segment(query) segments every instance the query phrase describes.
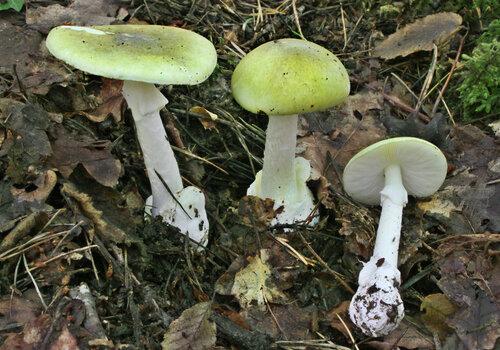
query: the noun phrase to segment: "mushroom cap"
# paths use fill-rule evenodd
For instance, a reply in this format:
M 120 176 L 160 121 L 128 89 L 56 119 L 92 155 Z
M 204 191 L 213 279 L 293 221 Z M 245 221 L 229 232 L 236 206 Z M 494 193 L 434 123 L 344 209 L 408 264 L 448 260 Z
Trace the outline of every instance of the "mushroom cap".
M 314 43 L 304 40 L 287 38 L 268 42 L 254 49 L 243 58 L 236 67 L 232 76 L 232 93 L 237 102 L 245 109 L 254 113 L 263 112 L 269 115 L 285 115 L 324 110 L 343 102 L 349 94 L 350 86 L 348 75 L 346 70 L 338 58 L 328 50 Z
M 138 81 L 151 83 L 192 85 L 200 83 L 207 79 L 215 67 L 217 58 L 215 48 L 209 40 L 191 31 L 174 27 L 151 25 L 111 25 L 90 27 L 60 26 L 51 30 L 46 41 L 47 48 L 54 56 L 79 69 L 88 73 L 114 79 Z
M 447 171 L 447 163 L 445 157 L 438 147 L 422 139 L 410 137 L 398 137 L 381 141 L 369 146 L 358 153 L 351 159 L 344 169 L 343 178 L 344 190 L 354 199 L 362 203 L 371 205 L 380 204 L 380 193 L 384 187 L 385 177 L 384 169 L 390 165 L 395 164 L 400 166 L 403 185 L 409 194 L 418 197 L 426 197 L 437 191 L 444 181 Z

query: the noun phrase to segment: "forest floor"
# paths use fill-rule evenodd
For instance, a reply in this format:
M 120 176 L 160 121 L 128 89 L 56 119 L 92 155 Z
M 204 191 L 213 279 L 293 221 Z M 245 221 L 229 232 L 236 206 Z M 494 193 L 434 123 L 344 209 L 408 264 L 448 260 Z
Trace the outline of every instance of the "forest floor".
M 498 349 L 500 281 L 500 159 L 497 85 L 491 108 L 476 112 L 465 105 L 463 81 L 480 81 L 498 62 L 498 56 L 476 75 L 463 64 L 499 12 L 496 2 L 409 0 L 399 2 L 360 0 L 326 1 L 146 0 L 142 1 L 72 0 L 31 0 L 19 11 L 0 10 L 0 275 L 0 349 L 160 349 L 193 349 Z M 150 189 L 132 118 L 121 95 L 121 82 L 89 75 L 62 63 L 50 55 L 43 44 L 49 29 L 62 24 L 82 25 L 128 23 L 172 25 L 192 30 L 211 40 L 218 52 L 218 65 L 210 78 L 199 86 L 163 86 L 161 90 L 170 102 L 161 113 L 185 182 L 200 187 L 206 196 L 210 230 L 208 247 L 199 251 L 160 219 L 144 218 L 143 211 Z M 267 117 L 246 112 L 232 98 L 230 86 L 231 73 L 244 54 L 263 43 L 285 37 L 304 38 L 321 45 L 336 54 L 348 70 L 352 89 L 347 102 L 335 109 L 300 116 L 297 153 L 310 161 L 313 169 L 309 185 L 319 202 L 320 221 L 317 226 L 294 225 L 291 232 L 268 228 L 274 214 L 271 203 L 244 195 L 261 166 Z M 361 149 L 377 141 L 396 136 L 416 136 L 430 141 L 442 150 L 448 161 L 448 176 L 440 190 L 430 198 L 410 199 L 404 211 L 399 260 L 406 317 L 396 330 L 380 338 L 366 337 L 350 322 L 347 310 L 363 262 L 371 257 L 380 208 L 360 205 L 349 198 L 342 189 L 341 176 L 344 166 Z M 0 6 L 19 1 L 0 1 Z

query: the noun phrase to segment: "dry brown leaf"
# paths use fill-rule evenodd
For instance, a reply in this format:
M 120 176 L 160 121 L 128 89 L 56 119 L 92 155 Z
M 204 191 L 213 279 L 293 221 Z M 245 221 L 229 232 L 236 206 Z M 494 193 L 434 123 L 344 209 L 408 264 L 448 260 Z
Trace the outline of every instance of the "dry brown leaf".
M 240 314 L 250 326 L 251 330 L 256 331 L 260 333 L 267 334 L 273 338 L 298 339 L 305 340 L 311 338 L 312 310 L 303 309 L 294 304 L 289 304 L 285 305 L 269 305 L 268 308 L 262 309 L 254 305 L 248 309 L 243 309 Z
M 402 348 L 407 349 L 433 349 L 435 348 L 433 339 L 422 333 L 418 330 L 410 323 L 405 320 L 403 320 L 397 329 L 396 329 L 388 335 L 384 337 L 383 341 L 374 341 L 366 342 L 373 348 L 381 350 L 390 350 Z
M 49 330 L 52 321 L 50 315 L 47 314 L 43 314 L 38 317 L 29 321 L 24 327 L 21 333 L 10 333 L 4 343 L 0 346 L 0 350 L 9 350 L 16 349 L 31 350 L 40 349 L 40 346 Z
M 29 56 L 38 51 L 38 49 L 42 40 L 42 36 L 36 31 L 21 27 L 16 26 L 5 20 L 0 20 L 0 41 L 0 51 L 2 54 L 2 58 L 0 61 L 0 67 L 11 69 L 15 63 L 18 67 L 24 65 L 29 60 Z
M 448 231 L 457 234 L 469 233 L 472 228 L 475 232 L 500 231 L 500 199 L 500 186 L 488 185 L 489 182 L 497 179 L 499 174 L 494 171 L 494 164 L 496 159 L 500 159 L 500 150 L 494 139 L 475 126 L 468 125 L 453 128 L 448 143 L 448 162 L 455 170 L 447 178 L 439 191 L 434 194 L 430 199 L 418 201 L 417 206 L 421 212 L 437 221 Z
M 390 59 L 411 54 L 418 51 L 432 51 L 433 44 L 440 45 L 447 41 L 453 33 L 459 29 L 462 22 L 462 17 L 455 13 L 445 12 L 430 15 L 416 21 L 400 29 L 376 46 L 373 51 L 373 56 L 377 56 L 386 59 Z
M 94 122 L 101 122 L 111 115 L 116 123 L 121 121 L 125 101 L 122 92 L 123 81 L 105 78 L 101 78 L 103 82 L 98 100 L 102 101 L 99 107 L 95 110 L 89 113 L 84 112 L 85 116 Z
M 56 340 L 51 344 L 50 349 L 51 350 L 78 350 L 80 349 L 78 345 L 78 343 L 75 337 L 71 334 L 66 326 L 64 326 L 63 329 Z
M 377 120 L 372 110 L 381 109 L 379 94 L 365 91 L 349 97 L 347 101 L 340 110 L 328 117 L 321 115 L 315 118 L 307 117 L 300 133 L 306 136 L 298 138 L 297 149 L 301 150 L 300 155 L 309 160 L 312 167 L 312 179 L 317 179 L 322 175 L 336 188 L 340 188 L 339 168 L 343 168 L 352 157 L 362 149 L 386 137 L 385 127 Z
M 28 322 L 36 318 L 36 316 L 40 313 L 42 309 L 40 304 L 37 304 L 29 300 L 15 296 L 11 297 L 5 297 L 0 300 L 0 328 L 1 328 L 11 322 L 15 322 L 23 325 Z
M 72 183 L 65 183 L 61 189 L 62 193 L 75 200 L 78 204 L 78 208 L 81 212 L 81 213 L 92 221 L 98 233 L 103 239 L 119 243 L 123 243 L 128 241 L 127 235 L 124 231 L 110 223 L 106 217 L 104 217 L 103 212 L 97 209 L 92 201 L 92 198 L 88 195 L 79 191 Z
M 500 309 L 498 305 L 499 288 L 497 263 L 494 256 L 488 254 L 488 248 L 500 244 L 500 234 L 473 234 L 452 236 L 440 245 L 436 250 L 436 264 L 439 268 L 441 275 L 438 285 L 448 299 L 458 306 L 457 311 L 447 319 L 447 324 L 454 329 L 463 346 L 469 349 L 494 349 L 497 341 L 500 337 L 500 329 L 497 325 L 500 321 Z
M 122 170 L 121 162 L 114 158 L 110 151 L 110 145 L 109 141 L 81 141 L 73 139 L 74 138 L 61 128 L 56 131 L 56 139 L 53 144 L 53 156 L 49 159 L 49 163 L 60 171 L 65 177 L 69 177 L 78 164 L 82 164 L 90 175 L 101 184 L 105 186 L 112 187 L 116 185 Z
M 45 201 L 53 189 L 57 182 L 57 176 L 55 172 L 51 170 L 47 170 L 46 172 L 38 176 L 36 180 L 31 183 L 37 188 L 34 190 L 27 191 L 26 188 L 19 189 L 15 187 L 11 188 L 11 193 L 16 199 L 20 201 L 31 202 L 36 202 L 41 203 Z
M 189 111 L 194 113 L 199 114 L 205 117 L 204 119 L 200 119 L 200 121 L 206 130 L 210 130 L 215 128 L 216 124 L 215 122 L 218 118 L 217 114 L 211 112 L 201 106 L 195 106 L 189 109 Z
M 238 212 L 240 216 L 243 223 L 251 227 L 255 227 L 257 230 L 262 231 L 267 230 L 273 218 L 275 217 L 276 213 L 273 208 L 274 204 L 273 200 L 268 198 L 264 199 L 254 196 L 245 196 L 240 200 L 238 208 Z
M 66 7 L 56 4 L 50 5 L 46 7 L 40 7 L 36 8 L 28 7 L 26 11 L 26 22 L 29 26 L 38 30 L 43 33 L 48 33 L 51 28 L 59 25 L 68 24 L 84 26 L 93 25 L 108 25 L 115 21 L 115 17 L 118 7 L 114 2 L 106 0 L 72 0 L 70 4 Z
M 211 313 L 211 302 L 203 302 L 197 304 L 183 312 L 180 317 L 171 323 L 167 332 L 165 333 L 162 345 L 162 350 L 197 350 L 212 349 L 216 341 L 216 326 L 214 322 L 209 320 Z
M 333 309 L 328 312 L 327 319 L 330 320 L 330 326 L 335 329 L 342 333 L 347 339 L 350 339 L 349 332 L 357 328 L 352 324 L 348 312 L 350 302 L 351 301 L 347 300 L 342 302 Z M 342 321 L 338 318 L 341 317 Z

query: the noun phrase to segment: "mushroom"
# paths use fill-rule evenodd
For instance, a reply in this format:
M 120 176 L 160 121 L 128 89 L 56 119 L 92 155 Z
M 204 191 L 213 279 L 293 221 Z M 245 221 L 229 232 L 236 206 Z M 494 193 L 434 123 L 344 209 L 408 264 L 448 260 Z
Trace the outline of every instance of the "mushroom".
M 364 149 L 354 156 L 345 167 L 343 176 L 344 190 L 355 200 L 368 205 L 380 204 L 382 208 L 373 255 L 369 261 L 365 263 L 359 275 L 357 291 L 351 301 L 349 312 L 351 320 L 367 335 L 375 337 L 385 335 L 397 327 L 404 316 L 404 307 L 398 288 L 401 283 L 401 277 L 397 266 L 403 206 L 406 206 L 408 194 L 418 197 L 427 197 L 437 191 L 444 181 L 447 171 L 447 163 L 445 157 L 438 147 L 424 140 L 411 137 L 398 137 L 378 142 Z
M 247 190 L 247 194 L 274 200 L 274 209 L 282 208 L 270 224 L 290 224 L 308 219 L 314 208 L 314 198 L 306 183 L 311 171 L 309 161 L 301 157 L 295 158 L 298 113 L 303 113 L 324 110 L 341 103 L 347 98 L 350 88 L 347 72 L 338 58 L 332 53 L 319 45 L 303 40 L 287 38 L 268 42 L 254 49 L 243 58 L 236 67 L 232 76 L 232 92 L 235 99 L 243 108 L 253 113 L 263 112 L 269 116 L 262 170 L 257 173 L 255 180 Z M 317 216 L 310 220 L 311 225 L 318 222 Z
M 216 64 L 216 51 L 211 42 L 196 33 L 176 27 L 145 25 L 114 25 L 89 27 L 61 26 L 51 30 L 46 41 L 47 48 L 54 56 L 79 69 L 88 73 L 109 78 L 124 80 L 123 94 L 132 112 L 152 191 L 152 216 L 161 215 L 166 222 L 176 227 L 196 242 L 206 246 L 208 231 L 208 222 L 205 209 L 205 197 L 198 188 L 191 186 L 184 188 L 177 163 L 158 112 L 169 102 L 153 84 L 177 84 L 192 85 L 201 83 L 211 74 Z

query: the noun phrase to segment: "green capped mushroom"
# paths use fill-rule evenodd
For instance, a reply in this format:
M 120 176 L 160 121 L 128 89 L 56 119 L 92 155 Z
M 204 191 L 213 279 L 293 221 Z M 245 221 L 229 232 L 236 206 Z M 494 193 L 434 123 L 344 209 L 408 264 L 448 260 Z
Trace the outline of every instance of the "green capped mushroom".
M 178 228 L 196 242 L 203 244 L 207 244 L 208 226 L 204 195 L 198 188 L 191 186 L 184 188 L 177 163 L 158 112 L 169 102 L 153 84 L 176 84 L 193 85 L 201 83 L 209 77 L 215 67 L 217 58 L 215 49 L 211 42 L 196 33 L 176 27 L 145 25 L 112 25 L 89 27 L 63 26 L 55 28 L 48 35 L 46 45 L 48 49 L 54 56 L 79 69 L 88 73 L 109 78 L 124 80 L 123 94 L 132 113 L 152 190 L 152 216 L 161 215 L 165 221 Z
M 347 98 L 350 88 L 349 78 L 343 65 L 335 55 L 323 47 L 308 41 L 296 39 L 278 39 L 264 44 L 251 51 L 238 64 L 232 76 L 232 92 L 235 99 L 244 109 L 254 113 L 262 112 L 269 116 L 264 155 L 263 169 L 257 173 L 255 180 L 248 189 L 247 194 L 265 198 L 272 198 L 275 202 L 275 208 L 283 207 L 272 224 L 288 224 L 306 220 L 314 208 L 313 195 L 307 187 L 306 182 L 310 175 L 310 165 L 308 161 L 295 155 L 298 113 L 302 113 L 325 110 L 341 103 Z M 310 223 L 316 223 L 318 218 L 313 218 Z

